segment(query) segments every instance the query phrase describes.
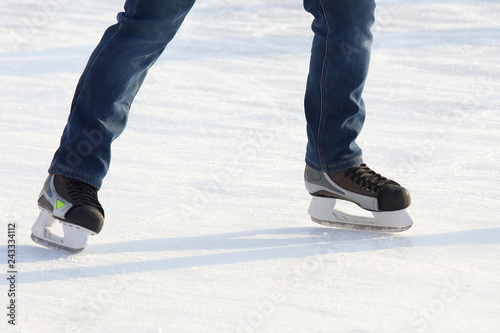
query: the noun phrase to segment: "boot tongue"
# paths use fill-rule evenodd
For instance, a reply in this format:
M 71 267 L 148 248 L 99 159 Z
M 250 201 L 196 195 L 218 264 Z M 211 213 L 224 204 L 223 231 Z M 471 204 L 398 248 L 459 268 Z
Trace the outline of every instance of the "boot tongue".
M 352 181 L 370 190 L 374 191 L 378 191 L 384 185 L 389 183 L 398 184 L 391 180 L 386 178 L 372 170 L 365 164 L 361 164 L 346 171 L 346 177 L 350 177 Z
M 70 201 L 73 206 L 82 206 L 89 205 L 97 208 L 102 211 L 102 208 L 98 200 L 97 193 L 98 189 L 88 184 L 75 179 L 58 175 L 55 178 L 55 183 L 56 189 L 60 195 Z
M 73 181 L 68 183 L 69 192 L 72 197 L 75 201 L 75 204 L 89 205 L 96 206 L 98 205 L 97 193 L 97 189 L 85 183 L 77 181 Z

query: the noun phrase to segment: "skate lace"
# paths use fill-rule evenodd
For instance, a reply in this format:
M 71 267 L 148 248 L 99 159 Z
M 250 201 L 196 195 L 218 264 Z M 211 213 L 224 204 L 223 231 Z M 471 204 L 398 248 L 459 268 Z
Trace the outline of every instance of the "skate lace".
M 374 192 L 378 192 L 382 186 L 390 182 L 394 183 L 395 182 L 379 174 L 372 170 L 365 164 L 360 165 L 349 169 L 346 173 L 346 177 L 350 177 L 350 180 L 361 186 L 366 189 Z
M 86 205 L 90 205 L 98 208 L 102 208 L 98 200 L 97 192 L 97 188 L 85 183 L 76 180 L 68 182 L 67 187 L 68 185 L 68 191 L 71 197 L 72 201 L 75 206 Z

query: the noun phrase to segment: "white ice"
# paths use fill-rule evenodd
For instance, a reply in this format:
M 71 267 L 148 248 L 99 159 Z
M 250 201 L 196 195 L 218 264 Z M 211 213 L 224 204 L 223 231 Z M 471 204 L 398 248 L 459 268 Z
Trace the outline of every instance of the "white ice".
M 38 214 L 36 199 L 62 132 L 78 77 L 106 27 L 113 24 L 124 0 L 48 0 L 2 0 L 0 15 L 0 207 L 1 296 L 0 332 L 487 332 L 500 332 L 500 57 L 500 4 L 498 0 L 378 0 L 371 69 L 364 96 L 369 115 L 359 141 L 369 166 L 408 187 L 414 200 L 409 210 L 415 223 L 409 231 L 395 235 L 329 229 L 311 222 L 307 213 L 310 198 L 303 185 L 305 126 L 302 106 L 311 40 L 310 15 L 303 10 L 301 1 L 269 0 L 199 0 L 176 37 L 151 72 L 133 106 L 127 130 L 114 144 L 112 167 L 99 196 L 107 214 L 102 234 L 91 237 L 88 249 L 72 257 L 37 246 L 30 239 L 30 229 Z M 16 326 L 8 324 L 7 224 L 16 224 L 17 249 Z

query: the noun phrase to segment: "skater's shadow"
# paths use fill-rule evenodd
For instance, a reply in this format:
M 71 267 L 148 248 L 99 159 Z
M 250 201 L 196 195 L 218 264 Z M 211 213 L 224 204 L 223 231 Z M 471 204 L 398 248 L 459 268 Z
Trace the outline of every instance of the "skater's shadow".
M 339 253 L 375 251 L 400 248 L 485 244 L 500 244 L 500 228 L 470 230 L 441 234 L 406 236 L 381 234 L 316 227 L 301 227 L 297 228 L 266 229 L 210 235 L 142 240 L 136 240 L 106 244 L 92 244 L 80 256 L 97 256 L 106 255 L 132 253 L 141 258 L 141 261 L 122 262 L 94 267 L 83 264 L 76 267 L 35 271 L 22 273 L 22 283 L 62 280 L 75 278 L 107 276 L 132 273 L 163 271 L 193 267 L 223 265 L 264 260 L 311 257 Z M 34 245 L 32 246 L 18 246 L 19 257 L 23 263 L 57 260 L 69 256 Z M 163 256 L 162 260 L 142 260 L 141 252 L 155 252 L 155 257 Z M 197 251 L 192 255 L 185 255 L 190 251 Z M 115 261 L 124 261 L 122 256 Z M 108 258 L 104 262 L 109 263 Z

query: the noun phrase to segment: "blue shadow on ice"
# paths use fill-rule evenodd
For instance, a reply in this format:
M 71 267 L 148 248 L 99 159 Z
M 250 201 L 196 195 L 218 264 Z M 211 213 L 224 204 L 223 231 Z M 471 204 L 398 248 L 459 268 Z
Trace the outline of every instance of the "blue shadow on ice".
M 89 255 L 93 256 L 110 255 L 114 253 L 174 252 L 166 258 L 147 261 L 142 260 L 108 265 L 84 266 L 20 273 L 19 283 L 31 283 L 62 280 L 77 278 L 110 276 L 119 274 L 158 271 L 196 267 L 223 265 L 264 260 L 302 258 L 340 253 L 377 251 L 398 248 L 438 247 L 443 246 L 500 244 L 500 228 L 479 229 L 440 234 L 405 236 L 396 236 L 364 232 L 324 228 L 299 227 L 295 228 L 265 229 L 210 235 L 142 240 L 103 244 L 91 244 L 79 257 Z M 21 263 L 59 260 L 68 256 L 37 246 L 24 246 L 17 247 Z M 177 256 L 179 251 L 219 251 L 214 253 Z

